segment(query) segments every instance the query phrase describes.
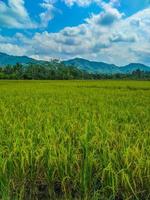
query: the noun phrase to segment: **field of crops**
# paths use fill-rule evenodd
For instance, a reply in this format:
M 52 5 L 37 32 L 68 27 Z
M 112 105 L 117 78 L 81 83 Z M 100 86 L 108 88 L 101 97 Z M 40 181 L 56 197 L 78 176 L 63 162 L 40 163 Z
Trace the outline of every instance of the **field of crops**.
M 38 200 L 58 199 L 71 200 L 69 199 L 102 200 L 150 200 L 150 82 L 118 81 L 0 81 L 0 200 L 29 200 L 40 199 Z

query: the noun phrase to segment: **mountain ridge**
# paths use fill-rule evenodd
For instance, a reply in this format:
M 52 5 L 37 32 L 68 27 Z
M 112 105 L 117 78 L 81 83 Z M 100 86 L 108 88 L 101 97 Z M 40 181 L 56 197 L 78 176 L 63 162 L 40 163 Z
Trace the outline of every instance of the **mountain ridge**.
M 140 63 L 131 63 L 127 65 L 123 66 L 118 66 L 114 64 L 109 64 L 104 62 L 92 61 L 86 59 L 80 58 L 73 58 L 75 59 L 65 60 L 67 61 L 62 61 L 63 64 L 68 67 L 69 65 L 70 67 L 72 66 L 84 71 L 86 71 L 89 73 L 95 73 L 110 74 L 114 74 L 118 73 L 125 74 L 129 73 L 129 74 L 139 69 L 139 70 L 147 72 L 150 72 L 150 67 Z M 38 60 L 25 56 L 16 56 L 10 55 L 0 52 L 0 67 L 2 67 L 8 65 L 15 65 L 16 63 L 27 64 L 31 63 L 36 64 L 44 64 L 49 62 L 47 61 L 42 60 Z
M 68 60 L 62 62 L 68 66 L 76 66 L 78 69 L 87 71 L 91 73 L 103 73 L 107 74 L 124 73 L 132 73 L 134 71 L 138 70 L 138 69 L 142 71 L 149 72 L 150 72 L 150 67 L 140 63 L 131 63 L 127 65 L 123 66 L 118 66 L 113 64 L 109 64 L 104 62 L 91 61 L 81 58 L 76 58 Z M 94 68 L 93 66 L 94 64 Z
M 16 63 L 27 64 L 32 63 L 36 63 L 34 64 L 39 63 L 45 62 L 47 61 L 38 60 L 31 58 L 27 56 L 17 56 L 11 55 L 4 53 L 0 52 L 0 67 L 8 65 L 15 65 Z

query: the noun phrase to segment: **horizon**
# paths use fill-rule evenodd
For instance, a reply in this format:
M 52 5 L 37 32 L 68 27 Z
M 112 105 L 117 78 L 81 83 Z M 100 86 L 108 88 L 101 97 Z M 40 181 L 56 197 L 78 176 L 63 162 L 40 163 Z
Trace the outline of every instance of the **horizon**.
M 92 61 L 108 63 L 120 66 L 124 66 L 131 63 L 140 63 L 150 67 L 150 49 L 149 45 L 150 39 L 150 5 L 148 0 L 133 0 L 132 2 L 129 0 L 125 1 L 121 0 L 53 0 L 39 0 L 30 3 L 26 0 L 0 0 L 0 51 L 9 55 L 30 57 L 39 60 L 44 60 L 49 61 L 52 59 L 66 60 L 76 58 L 80 58 Z

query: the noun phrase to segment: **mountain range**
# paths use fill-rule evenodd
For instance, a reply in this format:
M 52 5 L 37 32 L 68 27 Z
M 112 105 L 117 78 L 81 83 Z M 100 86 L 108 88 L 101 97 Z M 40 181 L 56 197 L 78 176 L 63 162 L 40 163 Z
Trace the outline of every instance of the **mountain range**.
M 86 71 L 90 73 L 94 73 L 111 74 L 120 73 L 124 74 L 131 73 L 136 70 L 138 69 L 142 71 L 149 72 L 150 72 L 150 67 L 143 64 L 137 63 L 132 63 L 128 65 L 119 67 L 113 64 L 108 64 L 103 62 L 99 62 L 91 61 L 84 59 L 80 58 L 77 58 L 69 60 L 63 61 L 62 62 L 63 64 L 67 66 L 73 66 L 78 68 L 78 69 Z M 8 65 L 14 65 L 17 63 L 26 64 L 31 63 L 35 64 L 39 64 L 39 63 L 44 65 L 44 64 L 49 62 L 45 61 L 41 61 L 30 58 L 26 56 L 14 56 L 3 53 L 0 53 L 0 67 L 2 67 Z
M 108 64 L 103 62 L 99 62 L 91 61 L 85 59 L 79 58 L 75 58 L 70 60 L 64 61 L 64 64 L 68 66 L 76 66 L 78 69 L 88 71 L 86 72 L 93 73 L 99 73 L 108 74 L 123 73 L 121 74 L 132 73 L 134 71 L 138 70 L 138 69 L 142 71 L 149 72 L 150 72 L 150 67 L 143 64 L 137 63 L 131 63 L 125 66 L 120 66 L 120 67 L 113 64 Z

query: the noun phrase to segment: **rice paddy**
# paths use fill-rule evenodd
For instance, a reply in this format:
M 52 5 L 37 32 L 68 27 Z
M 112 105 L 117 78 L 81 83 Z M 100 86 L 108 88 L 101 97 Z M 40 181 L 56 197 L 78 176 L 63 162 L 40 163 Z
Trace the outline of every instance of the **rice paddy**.
M 150 200 L 150 82 L 134 81 L 0 81 L 0 200 L 37 200 L 60 199 L 111 200 Z

